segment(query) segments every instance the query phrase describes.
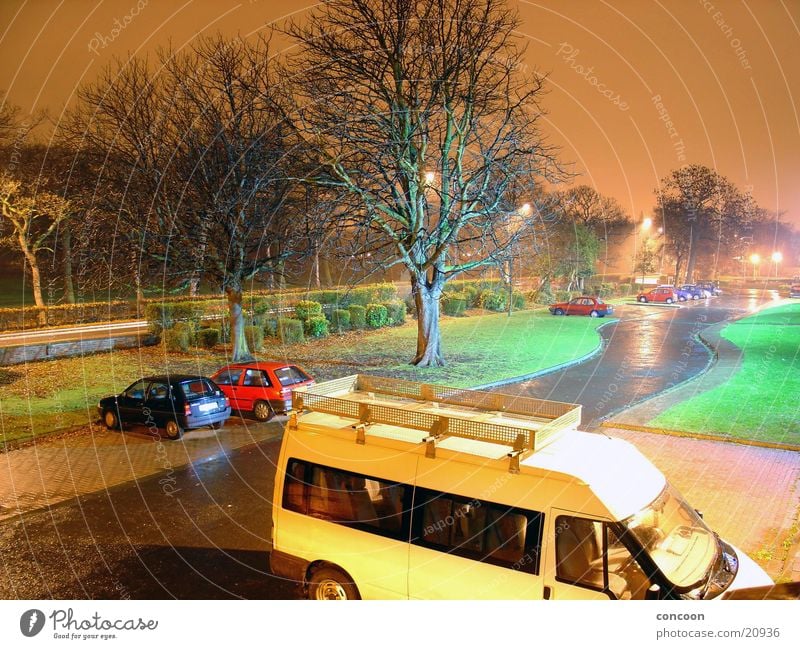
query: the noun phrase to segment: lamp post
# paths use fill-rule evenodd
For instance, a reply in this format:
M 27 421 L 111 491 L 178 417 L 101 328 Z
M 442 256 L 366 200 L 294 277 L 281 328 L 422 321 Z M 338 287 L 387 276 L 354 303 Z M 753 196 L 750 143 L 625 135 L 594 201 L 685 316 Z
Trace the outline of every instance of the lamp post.
M 775 268 L 775 277 L 777 280 L 778 274 L 778 266 L 782 261 L 783 257 L 781 251 L 776 251 L 771 254 L 771 259 L 774 264 Z
M 509 285 L 508 294 L 508 307 L 507 314 L 510 318 L 513 308 L 513 274 L 514 244 L 513 240 L 522 225 L 522 221 L 532 212 L 531 204 L 526 202 L 513 213 L 508 225 L 508 229 L 512 239 L 509 245 L 510 254 L 508 260 L 508 281 Z
M 759 266 L 761 259 L 759 253 L 754 253 L 750 255 L 750 261 L 753 265 L 753 278 L 756 279 L 756 272 Z

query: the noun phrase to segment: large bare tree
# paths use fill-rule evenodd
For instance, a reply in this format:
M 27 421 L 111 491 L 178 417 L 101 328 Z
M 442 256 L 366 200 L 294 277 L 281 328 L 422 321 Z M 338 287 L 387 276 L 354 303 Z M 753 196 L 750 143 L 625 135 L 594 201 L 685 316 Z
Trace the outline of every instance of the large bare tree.
M 156 267 L 164 286 L 196 286 L 202 277 L 218 285 L 227 295 L 231 322 L 234 361 L 252 358 L 244 335 L 243 284 L 257 275 L 278 272 L 282 263 L 295 253 L 294 196 L 303 149 L 292 123 L 286 120 L 281 103 L 286 91 L 275 72 L 267 38 L 227 40 L 217 36 L 199 38 L 182 53 L 167 49 L 157 54 L 157 66 L 139 58 L 117 63 L 99 81 L 79 92 L 82 102 L 71 127 L 74 136 L 88 142 L 94 150 L 104 152 L 103 174 L 114 188 L 120 223 L 119 234 L 128 234 L 136 243 L 143 274 L 152 280 Z
M 528 70 L 516 32 L 518 15 L 502 0 L 329 0 L 286 30 L 298 42 L 297 53 L 290 62 L 291 74 L 297 83 L 297 120 L 307 141 L 313 144 L 323 164 L 312 180 L 342 192 L 353 208 L 340 211 L 339 227 L 353 236 L 362 257 L 380 260 L 384 269 L 400 263 L 409 272 L 418 318 L 417 350 L 412 363 L 422 367 L 444 365 L 439 328 L 439 300 L 446 282 L 466 270 L 497 264 L 526 231 L 519 223 L 521 186 L 531 190 L 555 159 L 538 131 L 543 77 Z

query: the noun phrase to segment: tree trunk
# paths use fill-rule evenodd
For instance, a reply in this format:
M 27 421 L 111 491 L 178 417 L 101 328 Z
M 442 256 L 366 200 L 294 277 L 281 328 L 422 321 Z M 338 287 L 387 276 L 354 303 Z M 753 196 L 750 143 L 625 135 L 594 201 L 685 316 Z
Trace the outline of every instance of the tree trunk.
M 71 250 L 71 236 L 70 227 L 65 227 L 63 233 L 63 269 L 64 279 L 65 299 L 67 303 L 72 304 L 76 302 L 73 280 L 72 255 Z
M 686 283 L 691 284 L 693 281 L 694 268 L 697 254 L 697 242 L 699 231 L 696 223 L 693 223 L 690 227 L 690 245 L 688 254 L 686 274 Z
M 18 236 L 21 250 L 30 269 L 32 281 L 32 288 L 35 305 L 40 308 L 45 308 L 45 305 L 42 294 L 41 277 L 38 266 L 38 262 L 35 255 L 29 248 L 24 236 Z
M 323 282 L 324 286 L 328 287 L 333 285 L 330 268 L 330 264 L 327 257 L 322 257 L 321 262 L 321 281 Z
M 189 280 L 189 296 L 196 297 L 199 293 L 200 278 L 196 275 Z
M 410 364 L 420 367 L 438 367 L 446 365 L 441 352 L 441 337 L 439 325 L 439 300 L 443 286 L 443 280 L 438 280 L 432 283 L 412 275 L 411 279 L 412 289 L 416 305 L 418 330 L 416 355 Z
M 250 352 L 244 333 L 244 328 L 245 324 L 242 306 L 242 291 L 241 287 L 238 283 L 233 286 L 226 287 L 225 291 L 228 300 L 232 345 L 232 362 L 252 361 L 254 358 Z
M 317 247 L 314 254 L 314 273 L 315 285 L 317 289 L 321 289 L 320 274 L 320 257 L 319 250 Z

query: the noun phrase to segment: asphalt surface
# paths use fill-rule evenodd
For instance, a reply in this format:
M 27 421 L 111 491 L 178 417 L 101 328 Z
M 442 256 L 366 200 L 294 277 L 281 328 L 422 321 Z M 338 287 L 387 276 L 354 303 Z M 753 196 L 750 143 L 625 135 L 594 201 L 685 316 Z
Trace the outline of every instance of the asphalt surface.
M 0 597 L 8 599 L 35 599 L 84 598 L 133 599 L 296 598 L 297 587 L 270 575 L 267 562 L 274 463 L 281 443 L 274 439 L 245 447 L 226 455 L 80 497 L 18 516 L 0 524 Z M 760 296 L 724 297 L 681 309 L 627 306 L 617 310 L 623 321 L 603 328 L 606 344 L 602 355 L 584 364 L 500 390 L 584 404 L 584 425 L 692 375 L 707 365 L 709 353 L 693 336 L 706 325 L 740 316 L 762 300 Z
M 533 379 L 496 388 L 497 392 L 579 404 L 583 405 L 582 424 L 584 429 L 594 429 L 603 420 L 616 413 L 696 375 L 707 367 L 712 358 L 709 350 L 696 336 L 709 325 L 742 317 L 750 310 L 770 299 L 771 295 L 754 292 L 733 296 L 725 296 L 681 304 L 680 308 L 633 304 L 616 307 L 615 314 L 621 321 L 604 326 L 600 331 L 603 341 L 602 353 L 583 363 Z
M 290 599 L 299 595 L 295 586 L 271 575 L 268 569 L 268 546 L 274 465 L 281 441 L 274 439 L 233 452 L 227 458 L 198 463 L 160 475 L 91 494 L 19 516 L 0 526 L 0 599 L 214 599 L 219 598 Z

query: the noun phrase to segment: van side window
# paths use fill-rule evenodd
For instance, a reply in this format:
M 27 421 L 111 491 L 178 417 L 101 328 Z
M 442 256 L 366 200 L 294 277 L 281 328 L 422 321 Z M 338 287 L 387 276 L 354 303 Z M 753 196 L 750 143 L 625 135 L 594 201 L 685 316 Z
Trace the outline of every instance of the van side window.
M 469 558 L 538 574 L 539 560 L 543 527 L 543 514 L 486 502 L 475 499 L 471 500 L 461 497 L 418 489 L 416 499 L 415 520 L 422 514 L 414 542 L 418 544 Z
M 387 536 L 402 536 L 404 502 L 409 486 L 376 479 L 371 477 L 303 462 L 293 459 L 288 462 L 282 505 L 287 509 L 340 524 L 349 525 Z
M 602 530 L 602 522 L 571 516 L 559 516 L 556 520 L 556 569 L 557 579 L 599 590 L 604 590 Z

